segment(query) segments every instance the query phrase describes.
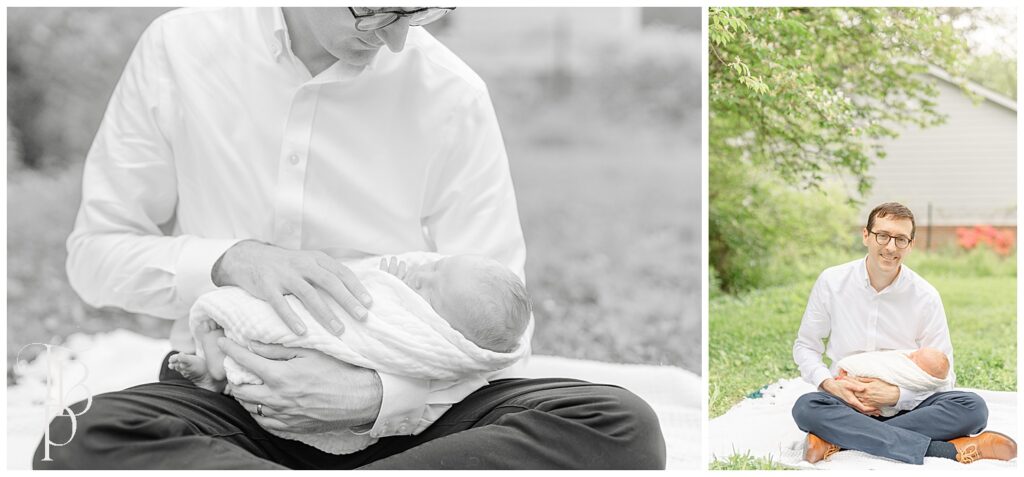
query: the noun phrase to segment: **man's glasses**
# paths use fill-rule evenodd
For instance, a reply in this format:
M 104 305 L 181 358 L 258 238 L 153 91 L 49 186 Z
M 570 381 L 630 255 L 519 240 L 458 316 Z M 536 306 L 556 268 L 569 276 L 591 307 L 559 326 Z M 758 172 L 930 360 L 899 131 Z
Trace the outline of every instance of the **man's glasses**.
M 394 23 L 403 17 L 409 17 L 409 26 L 422 26 L 434 22 L 452 11 L 456 7 L 425 7 L 412 10 L 390 9 L 372 9 L 364 7 L 348 7 L 355 20 L 355 28 L 360 31 L 371 31 L 384 28 Z
M 908 247 L 912 239 L 902 236 L 893 236 L 884 232 L 875 232 L 869 231 L 869 233 L 874 234 L 878 245 L 886 246 L 891 240 L 895 240 L 895 244 L 898 249 L 904 249 Z

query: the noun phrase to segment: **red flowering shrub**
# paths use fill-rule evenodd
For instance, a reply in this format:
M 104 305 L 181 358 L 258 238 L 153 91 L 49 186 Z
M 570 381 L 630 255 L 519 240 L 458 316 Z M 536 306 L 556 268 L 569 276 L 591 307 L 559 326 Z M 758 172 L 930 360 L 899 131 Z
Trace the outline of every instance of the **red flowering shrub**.
M 965 250 L 972 250 L 980 244 L 988 245 L 991 248 L 998 254 L 1005 257 L 1009 255 L 1015 243 L 1015 233 L 1011 230 L 999 230 L 994 227 L 986 225 L 977 225 L 971 228 L 956 228 L 957 243 Z

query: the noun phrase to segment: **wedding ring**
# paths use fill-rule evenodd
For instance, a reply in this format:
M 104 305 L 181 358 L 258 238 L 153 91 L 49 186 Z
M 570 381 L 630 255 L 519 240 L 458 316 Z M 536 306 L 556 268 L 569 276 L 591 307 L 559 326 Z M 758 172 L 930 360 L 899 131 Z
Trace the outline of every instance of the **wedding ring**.
M 262 410 L 263 406 L 261 403 L 257 403 L 256 410 L 258 415 L 262 417 L 265 417 Z

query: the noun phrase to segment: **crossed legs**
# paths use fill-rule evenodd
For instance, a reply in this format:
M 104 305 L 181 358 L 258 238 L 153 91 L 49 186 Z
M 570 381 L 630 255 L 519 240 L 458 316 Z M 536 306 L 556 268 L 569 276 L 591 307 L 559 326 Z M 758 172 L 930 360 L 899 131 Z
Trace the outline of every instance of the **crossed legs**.
M 973 393 L 957 391 L 933 394 L 912 411 L 906 411 L 889 418 L 874 418 L 860 413 L 840 399 L 825 392 L 813 392 L 801 396 L 794 405 L 792 413 L 798 427 L 842 448 L 859 450 L 874 455 L 914 464 L 922 464 L 928 446 L 933 440 L 944 441 L 981 432 L 987 425 L 988 409 L 981 397 Z
M 386 469 L 546 469 L 550 468 L 663 469 L 665 464 L 665 446 L 657 417 L 646 403 L 622 388 L 567 379 L 501 380 L 480 389 L 455 406 L 420 435 L 384 438 L 363 451 L 346 455 L 327 454 L 300 443 L 271 435 L 261 428 L 241 406 L 228 396 L 198 388 L 179 374 L 166 369 L 166 359 L 160 381 L 94 397 L 92 408 L 79 417 L 74 437 L 67 446 L 50 448 L 51 461 L 42 462 L 43 442 L 32 460 L 35 469 L 85 468 L 120 469 L 337 469 L 365 468 Z M 64 442 L 71 433 L 69 419 L 58 417 L 51 424 L 52 442 Z

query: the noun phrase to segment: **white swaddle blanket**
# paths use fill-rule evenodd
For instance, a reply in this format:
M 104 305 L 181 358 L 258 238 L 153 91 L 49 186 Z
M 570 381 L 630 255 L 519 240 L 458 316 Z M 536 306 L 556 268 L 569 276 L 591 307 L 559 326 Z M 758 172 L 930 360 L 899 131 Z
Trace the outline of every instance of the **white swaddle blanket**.
M 915 350 L 893 350 L 887 351 L 864 352 L 846 357 L 838 362 L 838 368 L 846 370 L 849 375 L 861 377 L 875 378 L 914 392 L 933 392 L 953 387 L 949 379 L 950 374 L 944 379 L 937 378 L 927 373 L 911 360 L 908 355 Z M 882 416 L 891 417 L 899 411 L 894 408 L 887 406 L 880 409 Z
M 253 340 L 293 347 L 314 349 L 348 363 L 386 373 L 422 379 L 455 380 L 508 367 L 528 353 L 533 324 L 531 319 L 518 347 L 510 353 L 500 353 L 477 347 L 437 314 L 426 301 L 398 278 L 378 269 L 380 257 L 347 263 L 373 297 L 373 303 L 365 322 L 354 319 L 332 299 L 323 294 L 331 310 L 345 324 L 345 332 L 339 337 L 324 329 L 292 295 L 286 298 L 308 329 L 304 336 L 295 335 L 277 315 L 269 304 L 236 287 L 223 287 L 201 296 L 190 311 L 190 326 L 195 337 L 198 325 L 210 319 L 224 329 L 226 337 L 244 346 Z M 328 453 L 341 454 L 356 452 L 376 442 L 375 438 L 345 430 L 319 434 L 297 434 L 270 431 L 281 437 L 300 441 Z M 262 384 L 259 378 L 228 357 L 223 364 L 230 384 Z M 411 266 L 441 259 L 441 255 L 423 252 L 413 252 L 397 256 Z M 203 346 L 196 346 L 201 356 Z

